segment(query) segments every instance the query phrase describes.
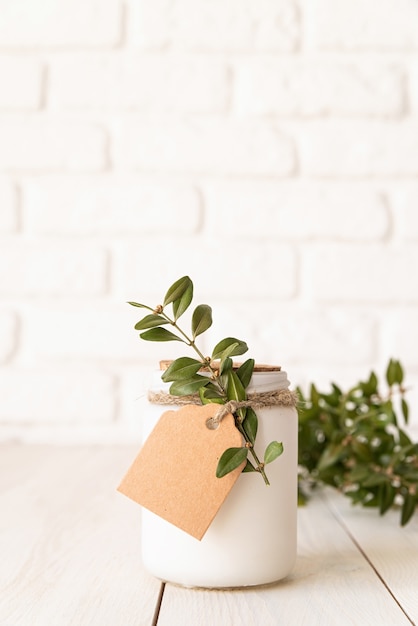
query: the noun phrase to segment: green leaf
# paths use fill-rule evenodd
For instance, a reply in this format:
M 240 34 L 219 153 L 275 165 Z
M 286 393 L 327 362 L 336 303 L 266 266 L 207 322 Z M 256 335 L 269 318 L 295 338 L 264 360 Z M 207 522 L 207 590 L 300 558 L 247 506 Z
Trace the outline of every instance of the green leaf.
M 243 470 L 243 473 L 257 472 L 258 470 L 253 466 L 251 462 L 247 459 L 247 462 Z
M 345 495 L 350 498 L 353 504 L 360 503 L 364 500 L 364 498 L 370 493 L 366 489 L 362 489 L 360 488 L 353 491 L 349 490 L 350 491 L 347 491 Z
M 216 475 L 219 479 L 237 468 L 247 459 L 248 451 L 247 447 L 241 447 L 237 448 L 230 448 L 225 451 L 220 457 L 216 471 Z
M 373 460 L 373 455 L 371 449 L 369 445 L 361 441 L 355 439 L 351 442 L 351 446 L 354 453 L 360 460 L 370 462 Z
M 365 383 L 360 383 L 360 387 L 365 395 L 368 397 L 372 396 L 372 395 L 377 393 L 378 380 L 376 374 L 372 371 L 370 375 L 369 380 Z
M 409 446 L 413 445 L 411 440 L 407 433 L 406 433 L 401 429 L 399 429 L 399 443 L 401 447 Z
M 379 499 L 377 494 L 375 494 L 370 498 L 364 498 L 362 501 L 362 505 L 367 508 L 371 508 L 380 506 Z
M 164 328 L 156 327 L 158 328 L 153 328 L 142 333 L 140 335 L 141 338 L 148 341 L 154 341 L 158 342 L 169 341 L 180 341 L 186 343 L 185 341 L 170 331 Z
M 403 397 L 401 400 L 401 408 L 405 423 L 408 424 L 409 416 L 409 408 L 407 403 Z
M 242 384 L 244 388 L 247 388 L 251 380 L 253 373 L 255 363 L 254 359 L 248 359 L 235 371 Z
M 159 315 L 155 314 L 149 314 L 137 323 L 134 328 L 137 330 L 142 330 L 156 327 L 165 324 L 170 323 L 165 318 Z
M 345 453 L 345 449 L 343 445 L 339 444 L 331 444 L 325 448 L 322 454 L 319 459 L 318 463 L 317 468 L 320 472 L 333 465 L 340 460 Z
M 244 388 L 240 380 L 237 375 L 232 369 L 227 372 L 228 381 L 227 390 L 227 396 L 228 400 L 241 401 L 246 400 L 246 393 Z
M 396 360 L 390 359 L 386 372 L 386 378 L 387 382 L 390 387 L 394 385 L 396 383 L 397 375 L 398 371 L 397 370 Z
M 409 471 L 407 471 L 403 474 L 403 478 L 409 482 L 413 482 L 418 483 L 418 469 L 416 470 L 411 469 L 413 470 Z
M 225 399 L 216 389 L 212 383 L 209 383 L 208 385 L 199 389 L 199 394 L 202 404 L 208 404 L 212 403 L 221 404 L 225 404 Z
M 180 316 L 185 312 L 191 303 L 193 296 L 193 284 L 190 280 L 190 283 L 184 292 L 181 296 L 173 301 L 172 305 L 174 317 L 174 320 L 177 321 Z
M 251 443 L 254 444 L 258 428 L 258 418 L 256 413 L 250 406 L 246 411 L 246 416 L 242 424 L 243 427 Z
M 314 383 L 312 383 L 310 387 L 310 398 L 312 403 L 314 407 L 318 406 L 319 402 L 319 393 Z
M 389 482 L 389 480 L 387 476 L 383 474 L 379 473 L 373 473 L 367 477 L 363 482 L 362 480 L 362 487 L 370 488 L 373 487 Z
M 403 369 L 399 361 L 395 361 L 395 382 L 400 385 L 402 384 L 404 376 Z
M 224 358 L 224 354 L 232 344 L 238 344 L 234 347 L 232 352 L 228 351 L 227 356 L 235 356 L 240 355 L 244 353 L 249 349 L 246 343 L 235 338 L 229 337 L 222 340 L 217 344 L 213 350 L 212 355 L 212 359 L 217 359 Z
M 182 381 L 186 381 L 189 379 L 194 377 L 196 373 L 202 368 L 202 362 L 189 357 L 182 357 L 173 361 L 168 368 L 164 372 L 161 377 L 164 382 Z
M 413 516 L 417 502 L 416 497 L 407 492 L 404 497 L 404 501 L 402 506 L 401 517 L 401 526 L 405 526 Z
M 165 296 L 163 304 L 165 306 L 174 301 L 180 299 L 187 290 L 192 284 L 191 280 L 188 276 L 184 276 L 176 281 L 168 290 Z
M 211 307 L 205 304 L 202 304 L 197 306 L 193 313 L 192 320 L 192 329 L 193 339 L 207 330 L 212 324 L 212 311 Z
M 372 394 L 377 393 L 378 381 L 378 379 L 375 373 L 372 371 L 370 375 L 368 383 L 371 395 Z
M 354 483 L 361 482 L 369 477 L 370 473 L 369 465 L 358 465 L 349 472 L 348 477 L 349 481 Z
M 172 383 L 169 390 L 171 395 L 180 396 L 189 395 L 198 392 L 201 387 L 206 386 L 210 382 L 209 378 L 202 376 L 197 375 L 192 378 L 186 381 L 176 381 Z
M 264 454 L 264 463 L 269 464 L 282 454 L 284 450 L 282 442 L 272 441 L 267 447 Z
M 153 310 L 152 308 L 146 305 L 140 303 L 129 301 L 128 304 L 135 307 L 144 308 L 149 310 Z
M 389 483 L 391 482 L 383 483 L 379 489 L 380 493 L 379 495 L 380 503 L 380 514 L 383 515 L 386 511 L 390 509 L 394 502 L 396 494 L 396 489 Z
M 231 358 L 227 357 L 222 360 L 221 359 L 219 370 L 220 375 L 224 375 L 228 373 L 227 372 L 233 368 L 233 362 Z
M 404 445 L 401 449 L 397 449 L 395 453 L 393 453 L 390 463 L 394 467 L 399 463 L 404 461 L 406 457 L 417 452 L 416 448 L 418 447 L 418 444 L 411 443 L 411 444 Z M 404 432 L 403 435 L 402 440 L 405 440 L 407 436 Z
M 225 358 L 230 358 L 230 355 L 232 355 L 239 344 L 236 342 L 232 344 L 231 344 L 223 351 L 219 357 L 222 360 L 220 361 L 227 359 Z

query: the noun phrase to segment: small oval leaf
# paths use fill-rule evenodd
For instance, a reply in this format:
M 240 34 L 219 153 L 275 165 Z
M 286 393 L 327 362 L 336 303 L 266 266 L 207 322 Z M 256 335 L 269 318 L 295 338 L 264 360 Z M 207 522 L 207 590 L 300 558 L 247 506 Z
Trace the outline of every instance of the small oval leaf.
M 193 284 L 191 281 L 189 285 L 185 290 L 181 297 L 173 301 L 172 305 L 174 317 L 174 320 L 177 321 L 181 315 L 185 312 L 191 303 L 193 296 Z
M 184 381 L 193 378 L 202 366 L 202 362 L 189 357 L 180 357 L 172 362 L 168 368 L 163 373 L 161 377 L 164 382 L 170 382 L 183 380 Z
M 255 364 L 254 359 L 248 359 L 235 371 L 242 384 L 244 388 L 247 388 L 251 380 Z
M 411 494 L 407 493 L 404 497 L 404 501 L 402 506 L 401 517 L 401 526 L 405 526 L 412 517 L 414 513 L 417 502 L 416 497 Z
M 244 388 L 240 380 L 237 375 L 232 369 L 227 372 L 227 378 L 228 382 L 227 389 L 227 396 L 228 400 L 241 401 L 246 400 L 246 393 Z
M 197 392 L 202 387 L 206 385 L 210 382 L 209 378 L 202 376 L 197 375 L 192 378 L 186 381 L 176 381 L 172 383 L 169 390 L 171 394 L 177 396 L 181 396 L 193 394 Z
M 246 416 L 242 424 L 246 434 L 253 445 L 255 443 L 258 427 L 258 418 L 256 413 L 250 406 L 246 411 Z
M 401 408 L 405 423 L 408 424 L 409 416 L 409 408 L 407 403 L 405 399 L 403 398 L 402 397 L 401 404 Z
M 130 301 L 126 303 L 130 304 L 129 305 L 140 308 L 144 308 L 149 310 L 153 310 L 152 308 L 146 305 L 139 303 L 131 301 Z
M 258 471 L 247 458 L 247 462 L 243 470 L 243 473 L 256 472 Z
M 146 316 L 136 324 L 134 328 L 137 330 L 142 330 L 152 328 L 169 323 L 165 318 L 159 315 L 155 314 L 151 314 Z
M 229 356 L 232 355 L 237 347 L 239 346 L 238 342 L 237 342 L 231 344 L 219 355 L 219 359 L 222 361 L 231 357 Z
M 205 304 L 202 304 L 197 306 L 193 313 L 192 320 L 192 333 L 194 338 L 206 331 L 212 324 L 212 311 L 211 307 Z
M 403 381 L 404 375 L 403 369 L 401 364 L 397 359 L 395 362 L 395 380 L 397 384 L 401 385 Z
M 369 488 L 375 487 L 379 485 L 381 485 L 385 483 L 389 483 L 390 481 L 389 477 L 387 475 L 375 472 L 373 472 L 364 480 L 362 482 L 362 487 Z
M 230 448 L 225 451 L 220 457 L 216 471 L 216 475 L 219 479 L 237 468 L 247 459 L 248 451 L 247 447 L 242 447 L 238 448 Z
M 282 454 L 284 449 L 282 442 L 272 441 L 267 447 L 264 454 L 264 463 L 267 464 L 273 461 Z
M 221 376 L 228 374 L 226 373 L 233 368 L 233 362 L 231 358 L 227 357 L 220 361 L 219 372 Z
M 165 306 L 174 301 L 180 299 L 192 283 L 191 279 L 187 276 L 184 276 L 176 281 L 168 290 L 165 296 L 163 305 Z
M 390 359 L 386 372 L 386 378 L 387 382 L 390 387 L 394 385 L 396 381 L 397 375 L 397 369 L 396 362 L 392 359 Z
M 180 341 L 185 343 L 181 338 L 177 336 L 173 333 L 164 328 L 156 327 L 158 328 L 153 328 L 146 331 L 140 334 L 141 338 L 148 341 L 155 341 L 159 342 L 166 341 Z
M 380 514 L 382 515 L 391 508 L 394 502 L 396 495 L 396 489 L 388 482 L 381 485 L 380 489 L 381 493 L 380 504 Z
M 199 394 L 202 404 L 208 404 L 212 403 L 221 404 L 225 404 L 225 398 L 221 396 L 212 383 L 209 383 L 208 385 L 199 389 Z
M 341 444 L 329 444 L 324 450 L 319 459 L 317 463 L 317 468 L 320 473 L 335 464 L 343 457 L 346 452 L 346 447 Z
M 224 354 L 223 353 L 233 344 L 237 344 L 232 352 L 228 353 L 227 356 L 235 356 L 240 355 L 244 353 L 249 349 L 246 343 L 237 339 L 232 337 L 228 337 L 220 341 L 215 347 L 212 354 L 212 359 L 216 359 L 223 358 Z

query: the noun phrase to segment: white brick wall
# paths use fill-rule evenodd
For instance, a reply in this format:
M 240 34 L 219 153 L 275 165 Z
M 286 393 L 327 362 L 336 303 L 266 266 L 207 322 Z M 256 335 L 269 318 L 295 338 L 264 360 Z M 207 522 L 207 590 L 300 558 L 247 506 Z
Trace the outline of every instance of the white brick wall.
M 300 147 L 301 169 L 305 175 L 315 177 L 338 177 L 343 178 L 362 177 L 413 177 L 418 175 L 418 124 L 416 119 L 405 121 L 347 121 L 343 123 L 335 120 L 320 121 L 307 124 L 303 129 L 298 128 Z
M 55 110 L 71 110 L 102 109 L 127 110 L 133 109 L 143 111 L 207 113 L 214 112 L 226 112 L 229 95 L 228 67 L 223 59 L 217 60 L 210 55 L 196 57 L 184 54 L 167 56 L 136 53 L 129 54 L 113 52 L 98 56 L 75 54 L 57 57 L 51 64 L 49 94 L 51 106 Z
M 59 176 L 25 179 L 22 189 L 25 219 L 29 231 L 37 236 L 43 235 L 58 236 L 72 235 L 77 236 L 92 236 L 99 235 L 133 237 L 163 234 L 192 234 L 199 230 L 202 218 L 199 191 L 192 185 L 174 181 L 166 181 L 163 186 L 160 182 L 134 175 L 122 176 L 101 175 L 94 177 Z M 182 222 L 177 218 L 182 214 Z
M 94 171 L 103 169 L 106 164 L 106 136 L 104 130 L 97 125 L 65 119 L 47 119 L 43 116 L 27 118 L 14 115 L 4 116 L 0 125 L 0 169 L 5 172 L 29 172 Z
M 35 110 L 41 105 L 42 91 L 42 65 L 37 61 L 27 57 L 23 58 L 15 57 L 4 57 L 0 59 L 0 83 L 2 86 L 0 93 L 0 110 Z
M 294 384 L 354 383 L 374 368 L 381 376 L 389 357 L 399 358 L 406 368 L 413 424 L 418 427 L 418 83 L 418 3 L 414 0 L 382 0 L 377 11 L 375 0 L 152 0 L 1 0 L 0 44 L 0 440 L 59 441 L 138 441 L 142 400 L 150 371 L 159 359 L 180 356 L 181 344 L 141 344 L 132 326 L 142 314 L 125 303 L 133 299 L 158 304 L 170 283 L 187 272 L 195 282 L 195 303 L 208 302 L 214 309 L 214 325 L 203 345 L 204 352 L 223 336 L 235 334 L 249 342 L 250 354 L 260 362 L 282 363 Z
M 159 170 L 165 172 L 220 175 L 227 174 L 237 175 L 288 176 L 295 171 L 295 153 L 293 141 L 270 122 L 231 119 L 227 117 L 213 116 L 203 117 L 191 116 L 186 120 L 167 115 L 126 115 L 115 134 L 114 147 L 114 162 L 117 169 L 137 170 L 149 172 Z
M 228 51 L 240 52 L 257 51 L 289 52 L 297 49 L 300 39 L 300 25 L 298 5 L 292 0 L 214 0 L 177 0 L 173 3 L 168 0 L 157 0 L 146 2 L 131 0 L 129 7 L 128 41 L 135 47 L 147 49 L 163 49 L 170 47 L 181 50 L 221 52 Z
M 37 48 L 77 48 L 82 46 L 88 49 L 119 44 L 121 37 L 122 4 L 117 0 L 108 0 L 104 3 L 100 0 L 34 0 L 1 0 L 0 47 L 16 50 L 21 50 Z
M 236 84 L 234 92 L 234 110 L 243 115 L 315 116 L 324 115 L 351 116 L 395 116 L 402 113 L 404 105 L 403 75 L 399 66 L 392 66 L 383 60 L 363 58 L 359 61 L 354 60 L 337 62 L 331 58 L 306 61 L 281 59 L 264 55 L 259 58 L 238 60 L 234 65 Z
M 381 51 L 417 49 L 418 45 L 415 25 L 418 18 L 418 4 L 413 0 L 380 0 L 378 11 L 374 0 L 313 0 L 306 4 L 306 9 L 309 15 L 306 22 L 307 40 L 315 47 L 322 49 L 332 49 L 355 50 L 373 49 Z
M 105 295 L 107 291 L 107 255 L 105 250 L 96 244 L 84 242 L 56 242 L 26 241 L 17 239 L 13 242 L 3 243 L 0 253 L 0 295 L 5 296 L 30 296 L 35 297 L 58 296 L 84 297 L 89 296 Z

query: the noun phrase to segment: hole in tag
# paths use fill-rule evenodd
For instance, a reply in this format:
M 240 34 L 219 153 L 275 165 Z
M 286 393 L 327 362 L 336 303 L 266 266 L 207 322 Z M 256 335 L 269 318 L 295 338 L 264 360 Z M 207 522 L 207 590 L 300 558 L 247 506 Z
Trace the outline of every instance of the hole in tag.
M 219 420 L 217 420 L 213 417 L 211 417 L 206 420 L 206 427 L 210 430 L 216 430 L 219 426 Z

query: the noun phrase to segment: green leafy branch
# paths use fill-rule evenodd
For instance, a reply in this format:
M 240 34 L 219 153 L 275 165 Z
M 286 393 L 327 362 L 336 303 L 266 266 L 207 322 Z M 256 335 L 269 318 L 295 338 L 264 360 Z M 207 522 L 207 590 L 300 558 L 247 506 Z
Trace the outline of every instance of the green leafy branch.
M 233 337 L 227 337 L 216 344 L 210 356 L 204 356 L 195 340 L 212 326 L 212 308 L 205 304 L 198 305 L 192 313 L 191 330 L 189 334 L 179 326 L 178 321 L 190 306 L 193 298 L 193 283 L 187 275 L 176 281 L 168 290 L 162 304 L 153 307 L 135 302 L 128 302 L 133 306 L 151 311 L 135 325 L 135 329 L 140 331 L 140 338 L 147 341 L 163 342 L 168 341 L 180 341 L 196 352 L 197 358 L 185 356 L 174 360 L 162 375 L 162 380 L 170 384 L 170 395 L 181 396 L 198 393 L 202 404 L 214 403 L 223 404 L 232 401 L 240 403 L 247 400 L 246 389 L 250 382 L 255 364 L 253 359 L 249 359 L 234 370 L 232 357 L 244 354 L 249 348 L 245 342 Z M 234 413 L 235 425 L 243 437 L 244 445 L 240 447 L 227 449 L 220 457 L 215 475 L 220 478 L 237 468 L 246 461 L 243 472 L 259 472 L 268 486 L 269 482 L 265 470 L 265 465 L 275 460 L 283 451 L 283 445 L 276 441 L 270 442 L 264 453 L 262 462 L 254 449 L 258 425 L 257 415 L 251 407 L 240 407 Z M 172 306 L 172 315 L 167 314 L 168 304 Z M 252 463 L 248 457 L 249 453 L 252 458 Z
M 403 422 L 407 425 L 409 410 L 405 399 L 404 374 L 400 361 L 391 359 L 386 370 L 387 393 L 380 390 L 378 377 L 372 371 L 368 379 L 353 386 L 347 391 L 343 391 L 334 382 L 329 393 L 320 392 L 314 384 L 306 396 L 298 389 L 301 401 L 299 411 L 299 477 L 300 499 L 304 503 L 309 491 L 319 483 L 330 485 L 345 494 L 352 502 L 367 507 L 377 507 L 382 515 L 395 504 L 401 508 L 401 524 L 405 525 L 411 519 L 418 504 L 418 443 L 414 443 L 400 425 L 398 414 L 402 414 Z

